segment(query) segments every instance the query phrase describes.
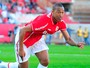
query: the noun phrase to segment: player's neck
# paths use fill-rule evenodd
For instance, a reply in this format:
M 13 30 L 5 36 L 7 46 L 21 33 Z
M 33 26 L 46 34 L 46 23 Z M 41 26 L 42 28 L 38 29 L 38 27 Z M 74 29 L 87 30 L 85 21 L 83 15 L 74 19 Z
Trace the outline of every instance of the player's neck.
M 53 15 L 52 17 L 53 23 L 56 24 L 57 24 L 57 21 Z

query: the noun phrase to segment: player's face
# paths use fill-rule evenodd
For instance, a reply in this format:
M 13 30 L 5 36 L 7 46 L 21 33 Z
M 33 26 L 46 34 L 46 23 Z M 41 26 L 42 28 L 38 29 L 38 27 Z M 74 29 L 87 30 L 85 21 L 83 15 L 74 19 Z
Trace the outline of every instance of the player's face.
M 62 18 L 64 14 L 64 9 L 62 7 L 58 7 L 57 9 L 52 11 L 52 13 L 54 17 L 57 22 L 60 21 L 61 21 Z

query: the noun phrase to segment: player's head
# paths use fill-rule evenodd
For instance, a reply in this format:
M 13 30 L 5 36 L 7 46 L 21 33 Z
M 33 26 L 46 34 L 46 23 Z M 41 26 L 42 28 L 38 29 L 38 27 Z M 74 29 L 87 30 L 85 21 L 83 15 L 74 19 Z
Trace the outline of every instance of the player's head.
M 52 15 L 57 22 L 60 21 L 61 21 L 62 18 L 64 14 L 64 8 L 62 4 L 61 3 L 57 3 L 53 5 L 52 11 Z

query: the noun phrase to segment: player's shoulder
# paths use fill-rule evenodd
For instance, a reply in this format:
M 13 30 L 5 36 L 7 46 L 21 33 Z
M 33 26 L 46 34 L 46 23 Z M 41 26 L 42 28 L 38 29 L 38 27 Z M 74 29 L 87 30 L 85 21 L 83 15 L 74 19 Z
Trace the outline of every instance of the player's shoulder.
M 51 13 L 46 14 L 45 12 L 45 14 L 41 14 L 40 17 L 52 18 L 51 17 Z
M 64 20 L 61 20 L 62 23 L 66 24 Z
M 38 15 L 36 19 L 46 19 L 47 18 L 47 14 L 40 14 L 39 17 Z
M 63 25 L 63 26 L 67 27 L 67 25 L 65 21 L 63 20 L 62 19 L 59 23 L 59 25 Z
M 40 15 L 35 19 L 40 20 L 41 20 L 45 22 L 46 21 L 50 20 L 51 19 L 50 14 L 42 14 Z
M 60 25 L 64 25 L 62 24 L 66 25 L 66 22 L 63 20 L 62 19 L 59 23 Z

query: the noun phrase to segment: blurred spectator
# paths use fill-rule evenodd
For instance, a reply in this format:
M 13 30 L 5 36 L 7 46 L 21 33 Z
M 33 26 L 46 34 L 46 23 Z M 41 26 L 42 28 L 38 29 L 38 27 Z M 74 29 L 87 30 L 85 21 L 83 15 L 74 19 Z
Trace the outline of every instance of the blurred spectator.
M 16 3 L 17 0 L 8 0 L 11 1 L 12 3 Z
M 69 27 L 69 26 L 68 24 L 67 31 L 68 33 L 71 38 L 71 35 L 74 30 Z M 70 44 L 66 43 L 66 47 L 67 46 Z M 65 40 L 65 42 L 66 42 L 66 41 Z
M 60 31 L 59 35 L 59 39 L 63 39 L 63 35 Z
M 10 38 L 10 42 L 12 43 L 14 39 L 14 35 L 13 31 L 9 29 L 8 34 L 8 35 Z
M 66 41 L 62 33 L 60 31 L 59 35 L 59 39 L 63 41 L 62 43 L 66 44 Z
M 6 3 L 2 3 L 2 10 L 7 10 L 7 8 Z
M 77 31 L 77 38 L 78 42 L 83 42 L 83 32 L 81 27 L 80 25 Z
M 1 14 L 3 18 L 7 18 L 8 16 L 8 11 L 7 10 L 3 10 L 1 13 Z
M 67 32 L 69 33 L 70 37 L 71 35 L 74 30 L 72 29 L 68 26 L 67 28 Z
M 13 43 L 15 43 L 15 37 L 17 33 L 18 29 L 18 26 L 15 26 L 14 29 L 14 38 Z
M 2 24 L 3 23 L 2 16 L 0 16 L 0 24 Z
M 25 0 L 26 3 L 29 3 L 31 1 L 29 0 Z
M 9 19 L 9 24 L 18 24 L 18 20 L 17 22 L 15 14 L 14 12 L 10 12 L 8 15 Z
M 13 32 L 13 31 L 9 29 L 8 34 L 8 35 L 10 38 L 12 34 Z
M 89 39 L 89 33 L 87 28 L 86 26 L 83 32 L 84 41 L 86 45 L 89 45 L 88 37 Z
M 52 35 L 48 34 L 50 35 L 47 35 L 45 40 L 46 44 L 51 44 Z
M 8 18 L 3 18 L 3 22 L 4 24 L 8 24 Z
M 15 26 L 14 31 L 14 35 L 16 35 L 18 30 L 18 26 Z
M 1 6 L 0 9 L 0 16 L 2 12 Z
M 38 0 L 37 3 L 38 6 L 44 11 L 48 13 L 51 11 L 51 7 L 54 5 L 48 0 Z

